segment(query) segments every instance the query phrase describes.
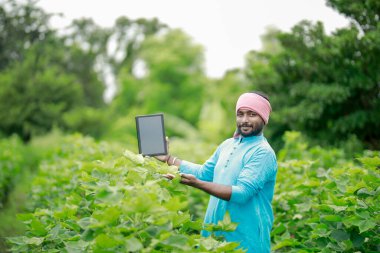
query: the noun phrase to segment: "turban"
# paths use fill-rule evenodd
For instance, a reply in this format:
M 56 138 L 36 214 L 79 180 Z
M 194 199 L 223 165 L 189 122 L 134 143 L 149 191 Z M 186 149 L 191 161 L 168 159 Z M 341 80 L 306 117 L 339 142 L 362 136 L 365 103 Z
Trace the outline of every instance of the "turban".
M 251 110 L 255 112 L 262 118 L 266 125 L 268 123 L 271 110 L 271 106 L 268 100 L 261 96 L 255 93 L 243 93 L 239 98 L 236 104 L 236 114 L 239 109 L 247 109 Z

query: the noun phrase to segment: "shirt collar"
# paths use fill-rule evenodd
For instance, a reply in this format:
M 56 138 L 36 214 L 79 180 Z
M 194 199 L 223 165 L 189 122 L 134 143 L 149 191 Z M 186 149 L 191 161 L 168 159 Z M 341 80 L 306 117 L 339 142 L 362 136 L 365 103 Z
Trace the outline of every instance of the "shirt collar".
M 241 135 L 240 134 L 235 137 L 234 137 L 239 143 L 244 142 L 255 142 L 259 140 L 262 140 L 264 137 L 262 132 L 260 135 L 254 136 L 244 137 Z

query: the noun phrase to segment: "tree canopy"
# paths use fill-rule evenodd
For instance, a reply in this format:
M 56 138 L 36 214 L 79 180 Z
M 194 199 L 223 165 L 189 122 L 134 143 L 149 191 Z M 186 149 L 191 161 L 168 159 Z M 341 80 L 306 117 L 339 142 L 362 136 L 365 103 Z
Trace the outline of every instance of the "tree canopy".
M 49 21 L 53 14 L 46 13 L 31 1 L 20 3 L 15 0 L 5 0 L 0 6 L 0 94 L 2 103 L 0 114 L 0 131 L 2 135 L 19 134 L 26 140 L 32 136 L 48 131 L 55 125 L 69 131 L 79 131 L 97 136 L 115 136 L 105 133 L 111 129 L 133 128 L 130 118 L 135 114 L 165 112 L 173 122 L 178 121 L 189 131 L 210 141 L 218 142 L 230 136 L 235 127 L 234 109 L 236 100 L 241 93 L 254 90 L 263 91 L 269 95 L 273 110 L 266 134 L 277 148 L 281 146 L 283 133 L 288 130 L 300 131 L 316 143 L 327 145 L 346 145 L 380 148 L 380 123 L 379 86 L 380 48 L 379 1 L 369 0 L 358 1 L 328 0 L 326 4 L 352 20 L 350 25 L 327 35 L 321 22 L 302 21 L 295 25 L 290 32 L 284 32 L 272 27 L 262 36 L 263 50 L 247 52 L 245 68 L 228 70 L 222 78 L 210 79 L 204 73 L 204 49 L 181 30 L 171 28 L 157 19 L 118 17 L 112 27 L 102 27 L 89 18 L 76 19 L 61 34 L 49 26 Z M 111 76 L 117 81 L 116 97 L 108 105 L 104 101 L 104 92 Z M 169 132 L 185 136 L 172 128 Z
M 255 88 L 266 92 L 271 96 L 274 111 L 272 119 L 272 134 L 276 139 L 287 130 L 291 129 L 303 131 L 310 137 L 321 143 L 328 144 L 336 143 L 351 138 L 357 138 L 365 142 L 368 147 L 379 148 L 380 108 L 379 92 L 380 70 L 380 26 L 365 29 L 363 34 L 355 24 L 336 31 L 331 35 L 326 34 L 322 23 L 318 22 L 314 24 L 308 21 L 303 21 L 293 27 L 291 33 L 276 31 L 276 37 L 280 44 L 281 52 L 274 54 L 267 52 L 251 52 L 247 57 L 247 66 L 246 73 Z M 347 9 L 338 7 L 342 12 Z

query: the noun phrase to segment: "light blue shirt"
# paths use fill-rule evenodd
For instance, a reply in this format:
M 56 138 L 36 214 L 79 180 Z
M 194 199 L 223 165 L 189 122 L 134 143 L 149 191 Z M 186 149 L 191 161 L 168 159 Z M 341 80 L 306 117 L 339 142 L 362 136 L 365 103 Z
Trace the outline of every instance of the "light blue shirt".
M 180 173 L 191 174 L 201 180 L 212 182 L 225 185 L 232 185 L 232 193 L 230 201 L 226 201 L 210 195 L 210 198 L 204 221 L 207 224 L 212 223 L 216 224 L 220 219 L 222 221 L 227 210 L 230 214 L 232 222 L 238 223 L 236 230 L 232 232 L 218 232 L 217 235 L 223 235 L 227 241 L 231 241 L 240 242 L 241 247 L 247 250 L 248 253 L 265 253 L 270 252 L 270 233 L 273 223 L 273 214 L 271 202 L 273 198 L 277 169 L 277 163 L 275 153 L 263 135 L 258 136 L 231 138 L 226 140 L 220 145 L 212 156 L 202 165 L 195 164 L 185 161 L 181 162 Z M 211 232 L 202 231 L 202 236 L 209 236 Z

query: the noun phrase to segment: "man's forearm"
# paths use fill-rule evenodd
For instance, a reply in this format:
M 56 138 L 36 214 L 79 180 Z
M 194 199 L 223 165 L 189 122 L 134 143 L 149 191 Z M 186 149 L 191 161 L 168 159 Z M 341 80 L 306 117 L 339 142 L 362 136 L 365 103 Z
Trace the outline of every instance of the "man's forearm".
M 196 185 L 193 187 L 195 187 L 204 191 L 214 196 L 222 199 L 228 201 L 230 200 L 232 192 L 232 188 L 231 186 L 214 183 L 200 180 L 198 180 Z
M 231 186 L 214 183 L 197 179 L 195 176 L 187 174 L 182 174 L 181 177 L 181 183 L 200 189 L 204 191 L 209 194 L 224 200 L 229 201 L 231 197 L 232 192 L 232 188 Z M 174 165 L 178 167 L 180 167 L 182 160 L 176 157 L 169 155 L 167 162 L 170 165 Z
M 191 186 L 200 189 L 214 196 L 224 200 L 229 201 L 231 197 L 232 192 L 232 188 L 231 186 L 214 183 L 200 180 L 197 180 L 195 184 Z

